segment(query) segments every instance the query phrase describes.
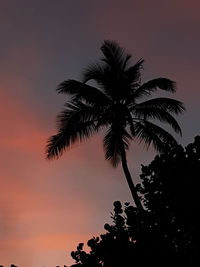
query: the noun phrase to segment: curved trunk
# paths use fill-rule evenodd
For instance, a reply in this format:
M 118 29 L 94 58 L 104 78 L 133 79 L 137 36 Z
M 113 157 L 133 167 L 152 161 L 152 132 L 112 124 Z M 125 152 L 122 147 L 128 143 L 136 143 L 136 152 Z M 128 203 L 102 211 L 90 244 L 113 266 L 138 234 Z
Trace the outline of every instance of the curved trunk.
M 121 157 L 122 167 L 128 184 L 134 201 L 136 206 L 137 207 L 139 211 L 144 211 L 142 204 L 139 197 L 135 186 L 132 180 L 131 174 L 130 174 L 127 163 L 126 154 L 124 147 L 122 148 L 121 149 Z

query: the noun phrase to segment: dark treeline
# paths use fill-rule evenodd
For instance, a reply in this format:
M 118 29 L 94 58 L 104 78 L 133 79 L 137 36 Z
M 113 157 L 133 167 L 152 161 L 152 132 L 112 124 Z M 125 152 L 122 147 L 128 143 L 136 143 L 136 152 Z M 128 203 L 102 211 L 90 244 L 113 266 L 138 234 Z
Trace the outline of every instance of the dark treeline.
M 193 267 L 198 266 L 198 244 L 197 240 L 199 231 L 199 207 L 197 199 L 199 190 L 197 184 L 200 171 L 200 137 L 196 136 L 193 143 L 189 144 L 185 149 L 179 145 L 174 146 L 155 158 L 148 166 L 142 166 L 141 184 L 137 185 L 137 189 L 141 196 L 142 201 L 145 208 L 145 212 L 141 214 L 137 208 L 126 202 L 123 206 L 120 201 L 114 202 L 114 211 L 112 215 L 113 223 L 112 225 L 106 223 L 104 227 L 106 232 L 98 237 L 94 237 L 87 242 L 90 249 L 90 253 L 84 252 L 84 244 L 80 243 L 77 247 L 77 249 L 70 254 L 76 263 L 71 266 L 76 267 L 91 267 L 142 266 L 184 266 Z

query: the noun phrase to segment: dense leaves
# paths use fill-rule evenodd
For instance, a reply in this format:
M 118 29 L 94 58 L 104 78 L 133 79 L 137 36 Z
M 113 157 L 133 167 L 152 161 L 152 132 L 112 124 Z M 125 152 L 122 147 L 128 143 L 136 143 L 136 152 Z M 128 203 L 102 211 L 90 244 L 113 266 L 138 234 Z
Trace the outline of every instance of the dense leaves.
M 161 232 L 160 227 L 155 223 L 153 215 L 146 211 L 142 217 L 136 208 L 126 203 L 124 209 L 119 201 L 115 201 L 114 206 L 113 225 L 105 224 L 104 229 L 107 231 L 99 237 L 94 237 L 87 242 L 90 249 L 88 253 L 83 250 L 85 244 L 81 243 L 77 246 L 77 250 L 71 253 L 72 258 L 75 260 L 76 264 L 72 265 L 74 267 L 100 267 L 104 266 L 108 267 L 133 266 L 154 266 L 158 267 L 162 266 L 164 267 L 171 266 L 174 264 L 178 265 L 184 262 L 177 251 L 165 236 L 165 231 Z
M 199 223 L 199 201 L 198 197 L 199 191 L 198 182 L 200 171 L 200 136 L 196 136 L 194 142 L 188 145 L 185 149 L 181 146 L 176 146 L 167 151 L 163 154 L 156 156 L 154 160 L 147 166 L 142 166 L 142 175 L 141 173 L 142 184 L 140 191 L 143 195 L 144 203 L 145 207 L 153 214 L 155 215 L 155 219 L 165 233 L 166 236 L 186 260 L 193 262 L 197 257 L 198 240 L 197 239 L 200 230 Z
M 189 144 L 185 149 L 179 145 L 169 148 L 163 153 L 155 158 L 148 166 L 142 166 L 142 171 L 141 178 L 142 184 L 137 187 L 141 194 L 146 208 L 144 212 L 140 213 L 137 209 L 126 202 L 123 207 L 120 201 L 114 202 L 114 212 L 112 215 L 113 225 L 106 223 L 104 228 L 107 231 L 99 237 L 94 237 L 87 242 L 90 252 L 85 252 L 83 243 L 79 244 L 76 251 L 71 252 L 71 256 L 76 262 L 72 267 L 92 267 L 151 266 L 157 267 L 180 266 L 194 267 L 198 266 L 197 261 L 199 248 L 198 244 L 199 226 L 198 181 L 200 170 L 200 137 L 196 136 L 193 143 Z

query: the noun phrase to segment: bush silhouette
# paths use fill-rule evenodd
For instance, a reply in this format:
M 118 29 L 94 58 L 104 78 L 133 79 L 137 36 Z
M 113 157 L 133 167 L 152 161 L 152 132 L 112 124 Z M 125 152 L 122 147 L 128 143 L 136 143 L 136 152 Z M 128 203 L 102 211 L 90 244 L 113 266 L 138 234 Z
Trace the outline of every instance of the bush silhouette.
M 83 249 L 83 243 L 79 244 L 76 251 L 71 252 L 72 257 L 77 263 L 71 266 L 76 267 L 98 267 L 103 266 L 107 267 L 122 266 L 132 266 L 133 264 L 136 266 L 145 266 L 149 264 L 155 266 L 169 266 L 173 263 L 176 264 L 180 263 L 176 253 L 165 238 L 163 234 L 159 232 L 159 228 L 154 223 L 153 216 L 147 211 L 141 217 L 141 213 L 138 212 L 138 209 L 126 203 L 124 209 L 119 201 L 115 201 L 114 204 L 114 215 L 112 216 L 114 224 L 113 225 L 105 224 L 106 233 L 101 235 L 98 237 L 90 239 L 87 244 L 90 248 L 90 252 L 86 253 Z
M 128 202 L 123 205 L 118 201 L 114 202 L 114 213 L 112 214 L 113 224 L 105 224 L 104 228 L 107 231 L 99 237 L 94 237 L 87 242 L 91 252 L 85 252 L 83 243 L 79 244 L 76 251 L 71 252 L 71 256 L 76 262 L 72 267 L 98 267 L 102 266 L 106 267 L 123 266 L 144 266 L 149 265 L 162 267 L 173 266 L 188 266 L 192 267 L 196 266 L 197 258 L 197 239 L 199 231 L 198 217 L 197 186 L 198 175 L 200 172 L 200 137 L 196 136 L 193 143 L 189 144 L 185 149 L 179 145 L 167 150 L 159 156 L 156 156 L 149 166 L 142 166 L 141 185 L 137 186 L 138 190 L 142 196 L 144 205 L 146 207 L 145 211 L 142 215 L 136 207 L 131 206 Z
M 142 173 L 140 177 L 142 181 L 142 185 L 140 191 L 143 195 L 143 201 L 145 206 L 152 214 L 156 222 L 162 229 L 161 231 L 165 233 L 166 238 L 168 239 L 172 246 L 176 247 L 176 251 L 181 254 L 185 261 L 193 262 L 197 257 L 197 238 L 199 231 L 199 221 L 198 186 L 198 181 L 200 170 L 200 136 L 196 136 L 193 143 L 189 144 L 185 149 L 180 145 L 173 148 L 158 156 L 147 166 L 142 166 Z

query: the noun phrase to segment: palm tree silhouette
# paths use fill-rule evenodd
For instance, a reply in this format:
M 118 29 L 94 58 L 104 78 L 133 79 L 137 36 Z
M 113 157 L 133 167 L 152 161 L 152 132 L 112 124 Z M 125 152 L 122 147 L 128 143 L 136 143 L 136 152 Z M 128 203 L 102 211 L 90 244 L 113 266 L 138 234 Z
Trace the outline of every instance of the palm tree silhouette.
M 82 82 L 74 80 L 67 80 L 60 83 L 57 89 L 58 93 L 66 94 L 71 96 L 70 100 L 65 104 L 65 108 L 57 117 L 58 132 L 49 138 L 46 149 L 47 159 L 58 158 L 69 147 L 74 143 L 90 137 L 102 129 L 107 127 L 103 142 L 106 160 L 109 160 L 115 168 L 121 160 L 123 170 L 135 203 L 139 210 L 144 210 L 129 171 L 127 163 L 126 152 L 132 139 L 137 139 L 144 142 L 148 148 L 151 143 L 158 152 L 162 152 L 166 145 L 174 145 L 176 141 L 171 134 L 156 124 L 152 123 L 152 119 L 156 119 L 162 122 L 169 124 L 175 132 L 181 134 L 181 129 L 177 122 L 171 114 L 180 114 L 184 109 L 184 105 L 179 101 L 169 98 L 157 98 L 151 99 L 138 103 L 138 100 L 150 96 L 157 88 L 174 93 L 176 91 L 175 82 L 165 78 L 156 78 L 141 85 L 141 71 L 144 60 L 140 59 L 136 64 L 130 65 L 131 55 L 125 52 L 116 42 L 110 41 L 104 41 L 101 47 L 103 57 L 98 63 L 90 65 L 83 73 L 83 78 Z M 93 83 L 89 85 L 85 83 L 89 81 Z

